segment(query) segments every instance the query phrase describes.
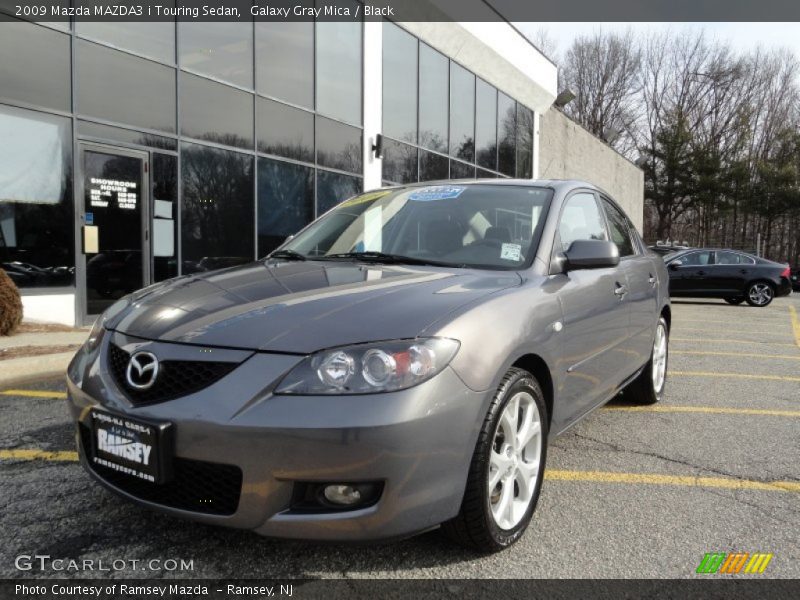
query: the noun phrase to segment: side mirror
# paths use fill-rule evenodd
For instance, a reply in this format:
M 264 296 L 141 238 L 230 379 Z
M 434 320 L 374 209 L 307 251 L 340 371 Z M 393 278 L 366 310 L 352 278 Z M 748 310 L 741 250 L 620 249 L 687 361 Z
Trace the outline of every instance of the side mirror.
M 616 267 L 619 263 L 619 251 L 617 245 L 611 241 L 599 240 L 574 240 L 565 254 L 566 261 L 565 270 L 591 269 Z

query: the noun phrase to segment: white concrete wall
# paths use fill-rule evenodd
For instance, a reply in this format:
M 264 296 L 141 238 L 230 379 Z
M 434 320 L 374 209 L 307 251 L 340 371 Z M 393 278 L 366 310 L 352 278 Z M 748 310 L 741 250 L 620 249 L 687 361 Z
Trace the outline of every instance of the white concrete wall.
M 539 125 L 538 177 L 544 179 L 578 179 L 587 181 L 605 190 L 621 205 L 641 233 L 643 224 L 644 172 L 605 143 L 568 118 L 554 107 L 542 115 Z
M 382 160 L 375 157 L 372 148 L 377 135 L 382 132 L 382 41 L 383 23 L 368 21 L 364 23 L 364 61 L 363 72 L 364 78 L 363 95 L 364 117 L 363 142 L 363 160 L 364 190 L 368 190 L 382 186 Z
M 75 293 L 57 294 L 43 294 L 25 295 L 23 290 L 21 298 L 23 305 L 23 319 L 26 321 L 63 324 L 69 326 L 75 326 Z

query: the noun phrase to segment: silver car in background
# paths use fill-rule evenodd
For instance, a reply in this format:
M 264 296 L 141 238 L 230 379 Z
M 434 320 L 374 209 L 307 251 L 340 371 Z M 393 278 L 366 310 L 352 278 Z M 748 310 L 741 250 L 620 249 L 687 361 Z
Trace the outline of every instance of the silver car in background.
M 278 537 L 329 540 L 373 540 L 406 536 L 441 525 L 454 540 L 481 551 L 497 551 L 517 541 L 528 527 L 541 489 L 549 441 L 624 389 L 633 402 L 658 402 L 665 386 L 670 315 L 667 272 L 660 257 L 650 254 L 622 209 L 598 188 L 580 181 L 492 180 L 411 185 L 368 192 L 345 201 L 307 227 L 266 258 L 245 266 L 185 276 L 152 286 L 119 301 L 98 320 L 87 342 L 68 367 L 68 392 L 82 464 L 96 480 L 123 498 L 175 515 Z

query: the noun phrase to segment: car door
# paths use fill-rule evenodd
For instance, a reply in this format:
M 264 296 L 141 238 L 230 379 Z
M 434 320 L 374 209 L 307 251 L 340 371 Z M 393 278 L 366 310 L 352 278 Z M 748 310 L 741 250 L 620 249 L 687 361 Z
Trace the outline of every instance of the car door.
M 706 278 L 709 273 L 709 267 L 713 262 L 713 250 L 697 250 L 680 255 L 668 263 L 668 268 L 670 280 L 670 295 L 681 296 L 704 293 L 710 288 Z
M 713 276 L 711 283 L 715 289 L 722 293 L 737 294 L 743 294 L 747 282 L 751 277 L 756 262 L 753 258 L 738 252 L 722 250 L 716 250 L 715 255 L 715 260 L 712 268 Z
M 607 398 L 627 367 L 624 353 L 616 350 L 625 348 L 628 339 L 629 323 L 626 274 L 624 268 L 619 266 L 612 268 L 573 270 L 553 275 L 550 285 L 558 295 L 563 310 L 562 356 L 559 361 L 560 379 L 559 402 L 555 408 L 554 422 L 570 422 Z M 590 191 L 572 192 L 563 205 L 553 251 L 557 254 L 568 250 L 573 241 L 581 239 L 608 239 L 605 220 L 596 195 Z
M 657 310 L 657 290 L 658 280 L 653 258 L 645 254 L 633 225 L 621 209 L 607 197 L 601 195 L 601 202 L 606 214 L 611 241 L 617 245 L 620 255 L 620 266 L 625 272 L 628 287 L 627 302 L 629 309 L 629 342 L 613 351 L 622 354 L 621 358 L 627 360 L 626 377 L 634 374 L 650 357 L 655 329 Z

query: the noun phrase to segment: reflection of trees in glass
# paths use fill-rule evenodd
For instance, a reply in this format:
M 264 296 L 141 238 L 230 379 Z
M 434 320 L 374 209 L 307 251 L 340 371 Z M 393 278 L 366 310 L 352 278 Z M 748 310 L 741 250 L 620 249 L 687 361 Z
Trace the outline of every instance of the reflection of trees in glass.
M 318 147 L 317 152 L 317 160 L 318 164 L 329 167 L 352 172 L 360 172 L 362 168 L 362 150 L 360 142 L 350 142 L 340 149 L 335 151 L 327 151 Z
M 478 149 L 477 156 L 477 161 L 479 165 L 492 169 L 497 169 L 497 143 L 493 141 L 488 144 Z
M 259 143 L 259 152 L 260 152 L 307 162 L 313 162 L 313 150 L 310 144 L 304 140 L 299 134 L 295 140 L 269 143 L 263 141 Z
M 419 181 L 426 181 L 442 179 L 448 179 L 449 162 L 447 157 L 432 153 L 420 151 L 420 164 Z
M 498 170 L 506 175 L 515 176 L 516 150 L 516 108 L 515 104 L 512 100 L 510 103 L 502 103 L 499 108 L 498 115 L 499 119 L 498 128 L 499 145 L 498 160 Z
M 387 139 L 384 143 L 383 174 L 383 179 L 396 183 L 408 183 L 417 181 L 417 150 L 415 147 L 395 142 Z
M 461 143 L 458 146 L 454 155 L 458 158 L 470 162 L 474 162 L 474 140 L 471 136 L 463 139 Z
M 184 144 L 182 148 L 181 176 L 183 185 L 182 200 L 182 237 L 183 259 L 188 260 L 198 260 L 204 257 L 238 257 L 244 262 L 254 257 L 254 234 L 252 225 L 254 212 L 253 181 L 253 162 L 251 157 L 233 152 L 191 144 Z
M 533 129 L 534 121 L 533 111 L 518 104 L 517 119 L 517 133 L 516 137 L 517 147 L 516 177 L 529 178 L 532 176 L 532 165 Z
M 314 209 L 313 168 L 265 158 L 258 158 L 258 256 L 264 256 L 281 244 L 287 236 L 294 234 L 314 218 Z
M 317 211 L 318 217 L 343 201 L 361 192 L 362 190 L 362 180 L 358 178 L 325 171 L 319 170 L 317 178 Z

